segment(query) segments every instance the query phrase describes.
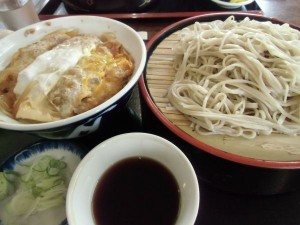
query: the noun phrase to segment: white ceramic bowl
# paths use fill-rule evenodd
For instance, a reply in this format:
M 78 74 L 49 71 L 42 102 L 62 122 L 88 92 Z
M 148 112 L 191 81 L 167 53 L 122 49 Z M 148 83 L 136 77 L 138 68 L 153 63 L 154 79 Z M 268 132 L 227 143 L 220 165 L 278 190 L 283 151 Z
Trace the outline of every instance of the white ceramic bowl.
M 245 0 L 241 2 L 237 3 L 233 3 L 220 0 L 210 0 L 215 3 L 221 7 L 228 9 L 232 9 L 239 8 L 239 7 L 247 5 L 255 1 L 253 0 Z
M 128 133 L 113 137 L 101 143 L 89 152 L 83 159 L 75 171 L 70 182 L 67 195 L 66 209 L 67 217 L 69 225 L 91 225 L 95 224 L 93 219 L 92 210 L 92 201 L 94 190 L 98 181 L 106 170 L 120 160 L 130 157 L 138 156 L 151 158 L 158 161 L 170 170 L 173 174 L 179 185 L 181 195 L 180 206 L 180 210 L 176 225 L 187 225 L 194 224 L 198 212 L 199 202 L 199 189 L 196 175 L 192 166 L 189 161 L 179 148 L 167 140 L 155 135 L 143 133 Z
M 103 115 L 119 105 L 124 104 L 130 95 L 132 90 L 142 73 L 145 64 L 146 56 L 146 48 L 144 42 L 137 32 L 125 24 L 115 20 L 107 18 L 95 16 L 70 16 L 66 17 L 62 17 L 40 22 L 21 29 L 11 34 L 0 40 L 0 70 L 3 70 L 10 61 L 13 54 L 20 48 L 36 41 L 45 35 L 56 30 L 64 28 L 77 28 L 82 33 L 101 35 L 105 32 L 113 32 L 116 36 L 117 40 L 123 44 L 123 45 L 132 56 L 135 62 L 135 67 L 134 72 L 131 78 L 124 88 L 107 101 L 90 110 L 75 116 L 61 120 L 47 123 L 25 124 L 12 119 L 0 112 L 0 128 L 11 130 L 33 133 L 43 137 L 59 139 L 66 138 L 72 138 L 80 136 L 82 133 L 87 134 L 95 130 L 99 127 L 100 122 Z

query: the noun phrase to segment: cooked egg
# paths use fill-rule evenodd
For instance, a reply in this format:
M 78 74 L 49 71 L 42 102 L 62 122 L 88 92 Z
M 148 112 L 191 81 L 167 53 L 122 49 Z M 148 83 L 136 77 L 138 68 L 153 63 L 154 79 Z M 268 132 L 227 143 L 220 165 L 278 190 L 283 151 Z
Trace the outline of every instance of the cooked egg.
M 39 89 L 46 95 L 58 81 L 62 74 L 70 68 L 76 65 L 77 63 L 82 57 L 90 55 L 91 52 L 96 46 L 100 41 L 96 36 L 88 35 L 84 35 L 80 36 L 77 36 L 70 39 L 57 46 L 51 50 L 44 53 L 37 57 L 32 63 L 19 73 L 16 85 L 14 89 L 14 93 L 19 97 L 33 81 L 37 81 Z

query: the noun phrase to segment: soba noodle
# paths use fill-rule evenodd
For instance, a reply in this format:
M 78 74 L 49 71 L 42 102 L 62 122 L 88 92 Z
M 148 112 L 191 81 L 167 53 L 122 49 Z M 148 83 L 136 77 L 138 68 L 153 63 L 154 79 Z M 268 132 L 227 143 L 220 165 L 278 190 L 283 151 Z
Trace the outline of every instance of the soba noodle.
M 241 21 L 236 21 L 234 17 L 230 17 L 224 21 L 217 20 L 209 23 L 195 23 L 192 27 L 181 30 L 179 42 L 174 49 L 176 74 L 175 79 L 168 92 L 168 99 L 175 108 L 187 116 L 192 123 L 193 129 L 201 135 L 220 134 L 253 138 L 257 135 L 268 135 L 272 133 L 281 133 L 289 135 L 296 135 L 300 133 L 300 32 L 286 24 L 280 25 L 269 22 L 260 22 L 246 18 Z

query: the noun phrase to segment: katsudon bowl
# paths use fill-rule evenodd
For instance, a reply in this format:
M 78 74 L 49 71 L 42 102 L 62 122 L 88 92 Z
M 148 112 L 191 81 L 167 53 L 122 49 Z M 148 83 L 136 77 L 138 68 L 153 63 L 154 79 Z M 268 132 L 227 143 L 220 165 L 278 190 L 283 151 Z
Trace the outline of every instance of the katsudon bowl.
M 107 115 L 125 105 L 131 94 L 133 89 L 141 75 L 145 64 L 146 56 L 146 48 L 142 39 L 135 30 L 121 22 L 111 19 L 94 16 L 71 16 L 67 17 L 62 17 L 44 21 L 37 23 L 16 31 L 0 40 L 0 46 L 1 51 L 0 60 L 0 70 L 2 71 L 9 63 L 12 59 L 13 54 L 23 47 L 36 42 L 49 33 L 62 29 L 71 29 L 78 30 L 80 34 L 91 34 L 100 36 L 106 33 L 113 34 L 117 40 L 133 59 L 133 72 L 127 83 L 116 93 L 107 100 L 91 109 L 70 117 L 48 122 L 24 122 L 14 119 L 2 110 L 0 110 L 0 128 L 10 130 L 24 132 L 48 138 L 55 139 L 76 138 L 90 133 L 98 129 L 102 119 Z M 53 64 L 65 64 L 53 59 Z M 70 53 L 70 57 L 65 58 L 73 58 L 73 53 Z M 39 95 L 38 91 L 35 96 Z
M 267 135 L 259 135 L 252 139 L 219 134 L 206 135 L 195 132 L 195 127 L 182 112 L 175 108 L 168 97 L 168 93 L 174 80 L 176 72 L 174 65 L 174 49 L 179 46 L 178 39 L 182 40 L 186 37 L 178 32 L 192 26 L 196 21 L 205 24 L 214 21 L 222 22 L 233 16 L 238 22 L 245 19 L 256 20 L 259 24 L 270 23 L 280 26 L 290 27 L 295 30 L 299 38 L 299 28 L 276 19 L 272 19 L 264 16 L 245 13 L 214 13 L 185 19 L 166 27 L 153 37 L 147 45 L 148 55 L 144 73 L 139 82 L 141 96 L 143 124 L 147 132 L 160 135 L 171 141 L 181 148 L 189 158 L 195 169 L 200 182 L 205 182 L 223 190 L 237 193 L 254 194 L 276 194 L 300 189 L 300 137 L 274 133 Z M 198 38 L 210 37 L 211 44 L 218 39 L 208 36 L 212 33 L 198 34 Z M 196 107 L 200 111 L 201 106 L 188 105 L 190 111 Z M 179 97 L 185 96 L 185 92 L 178 89 Z M 296 50 L 300 40 L 293 42 Z M 189 99 L 179 104 L 189 105 Z M 239 44 L 231 45 L 239 50 Z M 200 96 L 201 91 L 198 92 L 194 92 L 196 96 Z M 205 62 L 204 66 L 209 66 L 209 61 Z M 207 115 L 204 120 L 208 120 L 211 115 Z M 253 66 L 254 70 L 259 67 Z M 182 90 L 188 91 L 181 86 Z M 187 40 L 192 42 L 192 38 Z M 202 97 L 198 97 L 199 102 Z M 217 63 L 212 65 L 215 67 Z

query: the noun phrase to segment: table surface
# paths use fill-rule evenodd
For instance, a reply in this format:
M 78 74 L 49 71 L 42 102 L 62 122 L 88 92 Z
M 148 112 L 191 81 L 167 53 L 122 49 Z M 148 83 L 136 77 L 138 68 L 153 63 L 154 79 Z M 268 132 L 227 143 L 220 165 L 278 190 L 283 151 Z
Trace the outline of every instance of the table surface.
M 273 195 L 255 195 L 239 194 L 226 191 L 211 186 L 204 182 L 200 181 L 200 205 L 198 217 L 195 224 L 208 225 L 266 225 L 300 225 L 300 190 L 291 192 Z M 300 26 L 300 5 L 298 0 L 256 0 L 265 16 L 274 17 L 296 25 Z M 124 114 L 126 118 L 118 118 L 116 123 L 127 121 L 128 125 L 123 123 L 123 128 L 115 129 L 118 132 L 95 133 L 83 139 L 90 149 L 96 144 L 115 134 L 133 131 L 144 131 L 139 120 L 140 116 L 140 112 L 138 107 L 133 109 L 127 107 Z M 40 140 L 40 138 L 11 131 L 0 130 L 0 162 L 21 148 Z M 163 28 L 179 20 L 181 18 L 171 18 L 149 19 L 150 18 L 141 20 L 127 19 L 123 21 L 138 31 L 147 31 L 149 39 Z M 138 92 L 136 88 L 128 105 L 137 105 L 137 100 Z M 47 19 L 53 16 L 41 16 L 41 19 Z M 74 140 L 79 142 L 83 141 L 81 140 Z M 131 127 L 130 131 L 127 127 Z

